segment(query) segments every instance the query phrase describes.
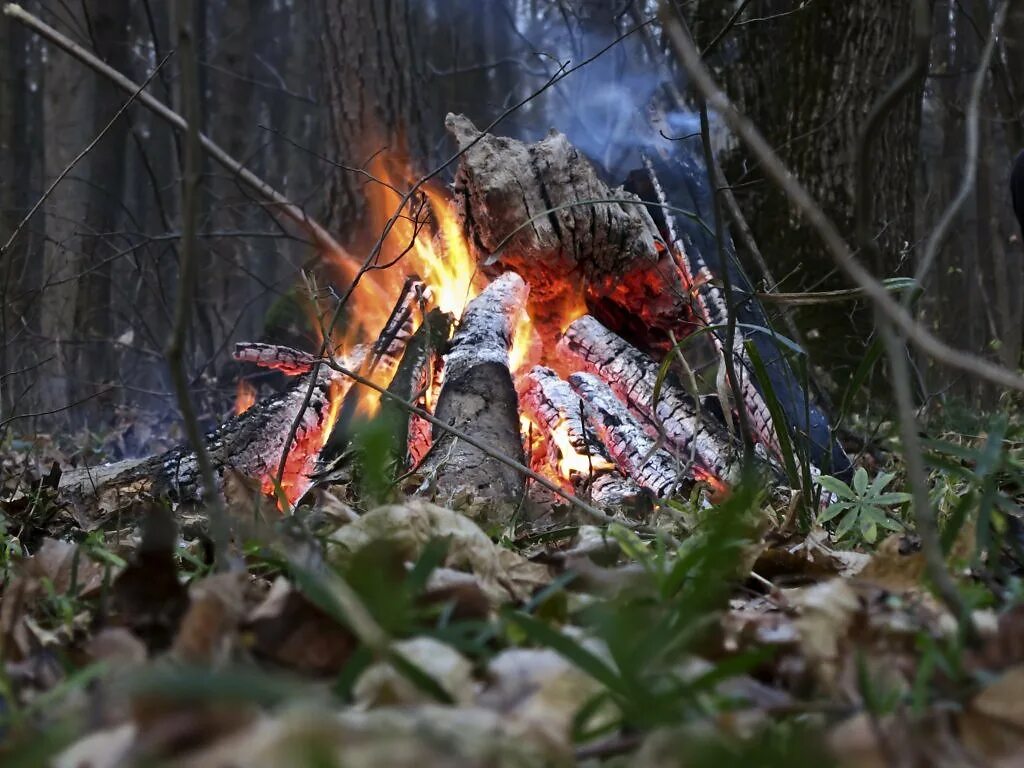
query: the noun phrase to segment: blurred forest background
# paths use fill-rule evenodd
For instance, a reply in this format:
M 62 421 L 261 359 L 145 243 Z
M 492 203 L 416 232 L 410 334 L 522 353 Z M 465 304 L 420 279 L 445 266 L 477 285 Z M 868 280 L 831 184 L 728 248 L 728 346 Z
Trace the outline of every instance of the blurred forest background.
M 370 173 L 397 162 L 422 173 L 452 152 L 443 122 L 446 112 L 464 112 L 481 127 L 543 86 L 566 62 L 572 67 L 622 38 L 594 61 L 508 115 L 494 132 L 534 140 L 552 126 L 566 133 L 617 184 L 635 164 L 631 118 L 660 89 L 686 104 L 686 80 L 655 22 L 656 5 L 642 0 L 211 0 L 195 3 L 203 133 L 321 221 L 358 254 L 383 223 L 367 206 Z M 127 413 L 172 414 L 175 406 L 162 355 L 172 326 L 177 273 L 182 142 L 172 129 L 138 104 L 130 107 L 33 215 L 0 264 L 1 422 L 18 431 L 102 428 Z M 681 0 L 678 5 L 723 85 L 852 240 L 855 144 L 866 110 L 913 60 L 915 44 L 912 4 L 904 0 Z M 922 316 L 948 342 L 1018 368 L 1024 322 L 1022 245 L 1006 185 L 1013 157 L 1024 145 L 1024 10 L 1018 3 L 1009 16 L 981 92 L 976 183 L 923 287 Z M 871 155 L 875 276 L 913 275 L 924 241 L 961 183 L 968 163 L 965 129 L 969 93 L 995 5 L 991 0 L 935 0 L 931 5 L 928 71 L 885 118 Z M 195 393 L 209 413 L 233 394 L 237 372 L 227 353 L 235 340 L 286 340 L 300 323 L 301 270 L 316 269 L 314 249 L 223 169 L 206 159 L 202 180 L 200 273 L 187 363 Z M 0 244 L 5 243 L 48 185 L 101 130 L 127 99 L 112 84 L 4 15 L 0 23 Z M 721 126 L 713 126 L 727 176 L 775 282 L 749 261 L 750 277 L 766 291 L 788 294 L 848 288 L 816 239 Z M 174 47 L 177 4 L 156 0 L 27 0 L 24 6 L 136 82 L 143 82 Z M 871 312 L 850 301 L 791 307 L 826 393 L 850 375 L 874 330 Z M 922 361 L 917 368 L 921 402 L 993 407 L 997 393 L 984 385 Z M 172 56 L 153 77 L 149 92 L 176 109 L 178 61 Z

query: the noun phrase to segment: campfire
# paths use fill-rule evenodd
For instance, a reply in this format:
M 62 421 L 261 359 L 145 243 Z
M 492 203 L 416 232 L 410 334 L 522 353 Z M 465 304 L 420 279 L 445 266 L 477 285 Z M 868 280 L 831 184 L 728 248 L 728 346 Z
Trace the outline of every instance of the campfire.
M 345 473 L 358 426 L 389 413 L 393 426 L 395 475 L 415 478 L 416 492 L 448 503 L 463 495 L 488 501 L 515 502 L 527 491 L 524 474 L 495 454 L 526 465 L 567 492 L 604 507 L 628 509 L 643 499 L 689 495 L 698 482 L 712 499 L 724 496 L 741 475 L 742 449 L 729 423 L 745 418 L 767 477 L 777 479 L 778 434 L 750 361 L 742 331 L 727 349 L 725 293 L 697 247 L 679 231 L 652 160 L 646 159 L 645 197 L 620 188 L 610 190 L 587 160 L 558 132 L 533 145 L 479 133 L 465 117 L 449 116 L 448 127 L 463 151 L 451 195 L 429 188 L 407 202 L 370 269 L 338 257 L 332 265 L 347 282 L 359 279 L 339 323 L 331 325 L 332 306 L 326 305 L 316 319 L 328 339 L 326 358 L 288 347 L 240 342 L 233 353 L 237 361 L 282 372 L 294 379 L 285 390 L 259 401 L 250 386 L 240 383 L 235 416 L 206 437 L 217 471 L 232 470 L 258 481 L 262 490 L 294 506 L 313 485 Z M 90 486 L 116 490 L 141 481 L 182 500 L 201 496 L 196 456 L 185 448 L 90 477 Z M 729 358 L 740 397 L 730 408 L 706 408 L 686 381 L 687 364 L 677 340 L 697 333 L 708 341 L 721 366 Z M 378 211 L 394 211 L 399 181 L 385 180 L 372 194 Z M 812 458 L 819 462 L 828 450 L 810 440 Z M 786 363 L 778 354 L 769 362 L 774 371 Z M 357 382 L 345 372 L 356 372 L 369 386 Z M 415 410 L 433 415 L 431 424 Z

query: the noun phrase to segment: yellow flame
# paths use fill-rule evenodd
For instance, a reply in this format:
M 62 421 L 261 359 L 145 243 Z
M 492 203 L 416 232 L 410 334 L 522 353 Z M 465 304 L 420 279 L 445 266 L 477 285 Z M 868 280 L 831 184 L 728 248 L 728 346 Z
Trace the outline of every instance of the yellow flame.
M 614 467 L 601 457 L 578 453 L 571 441 L 567 422 L 563 419 L 550 432 L 550 438 L 558 450 L 559 458 L 557 463 L 559 475 L 565 478 L 570 478 L 574 472 L 587 476 L 593 471 L 609 469 Z
M 256 390 L 250 383 L 241 378 L 238 383 L 236 392 L 235 411 L 236 415 L 242 414 L 254 405 L 256 400 Z

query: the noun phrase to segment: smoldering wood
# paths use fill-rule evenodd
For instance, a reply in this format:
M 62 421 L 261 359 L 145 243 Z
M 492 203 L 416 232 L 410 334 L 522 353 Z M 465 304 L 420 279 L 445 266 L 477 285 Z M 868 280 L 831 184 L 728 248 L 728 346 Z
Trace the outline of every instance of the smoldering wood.
M 685 392 L 671 373 L 663 382 L 656 403 L 654 399 L 659 370 L 657 362 L 605 327 L 592 316 L 586 315 L 576 320 L 567 328 L 558 348 L 587 370 L 600 376 L 624 401 L 654 424 L 655 420 L 676 451 L 687 457 L 692 454 L 696 463 L 713 476 L 727 483 L 736 483 L 741 472 L 741 457 L 734 440 L 724 429 L 709 418 L 700 418 L 695 401 Z
M 76 505 L 87 505 L 94 510 L 96 498 L 102 498 L 104 509 L 113 509 L 144 497 L 165 497 L 177 502 L 200 502 L 207 491 L 203 489 L 196 457 L 187 446 L 179 446 L 162 454 L 139 461 L 119 463 L 113 466 L 73 470 L 63 475 L 59 486 L 62 497 Z M 227 471 L 232 470 L 244 476 L 260 480 L 274 476 L 292 423 L 302 408 L 310 382 L 308 374 L 297 378 L 288 389 L 259 401 L 243 413 L 235 416 L 205 435 L 204 440 L 218 479 L 222 479 Z M 308 406 L 304 411 L 286 463 L 285 476 L 295 480 L 285 490 L 294 501 L 304 492 L 328 417 L 332 386 L 347 386 L 334 378 L 333 371 L 325 367 L 318 374 Z M 103 516 L 99 515 L 92 523 L 99 524 Z
M 406 346 L 394 376 L 388 387 L 389 392 L 425 410 L 429 410 L 426 398 L 430 386 L 435 378 L 435 373 L 441 369 L 441 356 L 447 346 L 453 317 L 438 308 L 429 312 Z M 395 404 L 391 399 L 381 396 L 380 401 L 380 415 L 393 424 L 393 453 L 402 472 L 414 466 L 423 458 L 430 445 L 429 424 L 420 417 Z
M 554 430 L 563 428 L 570 444 L 577 454 L 588 457 L 587 472 L 572 471 L 570 479 L 577 494 L 588 495 L 592 501 L 602 506 L 634 511 L 640 506 L 644 491 L 615 466 L 594 430 L 586 426 L 583 402 L 568 383 L 549 368 L 537 365 L 521 378 L 519 405 L 540 431 L 546 446 L 548 463 L 554 468 L 558 469 L 561 456 L 558 444 L 550 437 Z
M 545 439 L 551 430 L 564 426 L 572 447 L 580 454 L 592 456 L 597 469 L 608 469 L 610 462 L 603 446 L 591 430 L 586 429 L 582 419 L 583 409 L 580 397 L 574 392 L 568 382 L 564 381 L 552 369 L 542 366 L 535 366 L 523 378 L 520 388 L 520 407 L 540 428 Z M 558 456 L 554 454 L 552 461 L 557 462 Z
M 516 273 L 505 273 L 495 280 L 466 307 L 445 359 L 442 384 L 434 416 L 452 427 L 469 434 L 505 455 L 522 462 L 524 458 L 519 425 L 517 398 L 508 363 L 508 355 L 514 334 L 516 314 L 525 309 L 529 288 Z M 421 491 L 448 500 L 465 493 L 483 501 L 513 502 L 522 496 L 525 481 L 519 472 L 492 458 L 449 433 L 435 428 L 432 435 L 432 445 L 419 470 L 425 479 Z
M 309 353 L 286 346 L 251 342 L 242 342 L 235 345 L 233 357 L 236 361 L 252 363 L 260 367 L 280 371 L 290 376 L 302 375 L 311 371 L 316 362 L 317 358 Z
M 606 383 L 593 374 L 580 372 L 570 375 L 569 383 L 582 399 L 587 420 L 623 474 L 658 497 L 665 498 L 688 493 L 694 483 L 680 471 L 681 465 L 667 451 L 658 447 L 639 421 Z
M 456 208 L 477 260 L 486 271 L 512 269 L 530 278 L 532 315 L 540 324 L 578 285 L 584 288 L 587 301 L 596 311 L 639 320 L 636 328 L 644 333 L 673 330 L 688 313 L 688 297 L 647 210 L 638 197 L 619 188 L 609 189 L 589 162 L 562 134 L 553 131 L 535 145 L 492 135 L 482 136 L 466 116 L 449 115 L 445 123 L 461 149 L 468 147 L 460 159 L 453 189 Z

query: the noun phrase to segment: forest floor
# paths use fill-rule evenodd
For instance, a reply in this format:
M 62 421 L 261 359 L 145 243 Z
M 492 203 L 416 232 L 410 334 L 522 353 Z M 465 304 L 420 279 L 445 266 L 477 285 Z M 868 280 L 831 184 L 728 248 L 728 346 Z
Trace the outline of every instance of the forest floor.
M 116 524 L 85 531 L 58 501 L 45 455 L 62 460 L 55 447 L 9 440 L 3 451 L 0 623 L 0 760 L 4 765 L 375 766 L 530 766 L 534 765 L 731 766 L 1019 765 L 1024 749 L 1024 615 L 1019 505 L 1024 484 L 1024 419 L 1012 414 L 932 432 L 927 447 L 932 502 L 939 513 L 947 563 L 970 614 L 973 634 L 935 598 L 925 579 L 925 556 L 912 529 L 899 452 L 883 423 L 873 455 L 863 457 L 849 485 L 826 481 L 836 500 L 822 512 L 801 503 L 773 506 L 756 483 L 743 485 L 710 510 L 685 499 L 659 505 L 652 524 L 682 542 L 678 548 L 618 525 L 600 529 L 576 519 L 568 508 L 543 525 L 518 508 L 493 522 L 396 495 L 367 503 L 365 487 L 320 488 L 288 518 L 237 477 L 225 484 L 233 556 L 216 569 L 201 511 L 152 502 Z

